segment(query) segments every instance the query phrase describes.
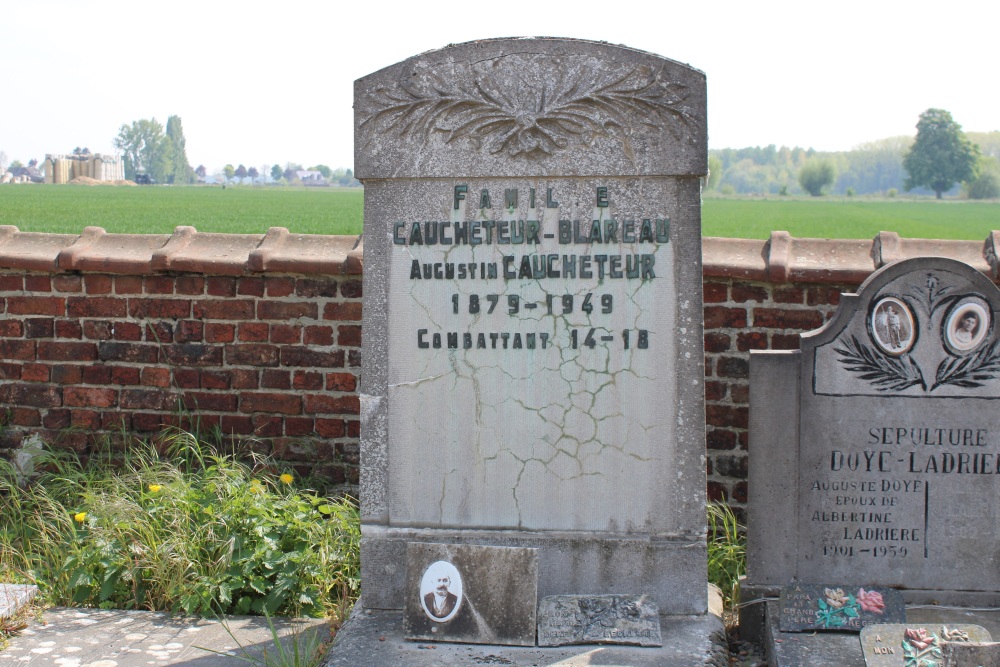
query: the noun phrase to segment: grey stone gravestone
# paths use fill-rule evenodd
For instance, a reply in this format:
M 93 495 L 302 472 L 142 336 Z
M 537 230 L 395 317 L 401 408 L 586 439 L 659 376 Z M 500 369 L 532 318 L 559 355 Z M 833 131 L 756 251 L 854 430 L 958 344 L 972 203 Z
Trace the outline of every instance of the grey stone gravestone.
M 663 614 L 706 614 L 700 187 L 707 165 L 704 74 L 687 66 L 629 48 L 567 38 L 481 40 L 429 52 L 362 78 L 355 85 L 356 176 L 365 184 L 365 250 L 361 468 L 363 608 L 403 609 L 407 542 L 537 548 L 539 596 L 574 594 L 648 594 Z
M 943 642 L 942 647 L 942 656 L 941 667 L 1000 667 L 1000 643 L 992 642 L 969 642 L 965 643 Z
M 965 264 L 942 258 L 922 258 L 891 264 L 872 275 L 855 294 L 845 294 L 833 319 L 825 327 L 801 336 L 801 351 L 751 355 L 750 479 L 748 573 L 743 593 L 745 602 L 772 594 L 783 584 L 837 582 L 902 589 L 906 601 L 994 607 L 1000 599 L 1000 569 L 984 565 L 1000 559 L 1000 513 L 995 502 L 1000 476 L 1000 355 L 995 317 L 1000 307 L 1000 292 L 986 277 Z M 762 619 L 743 613 L 741 621 L 753 633 Z

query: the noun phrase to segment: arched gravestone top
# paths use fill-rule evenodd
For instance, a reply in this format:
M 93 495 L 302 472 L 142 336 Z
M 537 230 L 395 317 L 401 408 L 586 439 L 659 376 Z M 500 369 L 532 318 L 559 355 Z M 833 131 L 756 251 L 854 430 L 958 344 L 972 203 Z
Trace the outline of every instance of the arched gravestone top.
M 969 265 L 946 258 L 926 257 L 892 263 L 871 276 L 855 294 L 844 294 L 834 318 L 822 328 L 801 336 L 801 352 L 751 355 L 750 487 L 747 595 L 790 582 L 877 585 L 902 589 L 908 602 L 938 601 L 969 605 L 996 604 L 1000 597 L 1000 542 L 1000 510 L 996 502 L 1000 479 L 1000 327 L 1000 289 Z
M 470 42 L 420 54 L 355 81 L 355 166 L 357 178 L 517 176 L 556 174 L 567 176 L 627 175 L 705 175 L 707 166 L 705 74 L 689 66 L 632 48 L 582 40 L 553 38 L 508 38 Z

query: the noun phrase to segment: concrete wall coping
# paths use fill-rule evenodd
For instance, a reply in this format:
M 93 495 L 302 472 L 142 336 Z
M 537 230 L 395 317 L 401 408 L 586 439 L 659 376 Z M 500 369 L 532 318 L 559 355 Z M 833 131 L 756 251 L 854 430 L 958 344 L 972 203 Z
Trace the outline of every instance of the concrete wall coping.
M 0 269 L 51 272 L 71 271 L 142 275 L 170 272 L 200 273 L 208 275 L 239 275 L 261 273 L 284 273 L 310 275 L 361 275 L 363 270 L 361 237 L 295 234 L 282 227 L 271 227 L 266 234 L 226 234 L 198 232 L 193 226 L 178 226 L 172 234 L 112 234 L 99 227 L 86 227 L 80 235 L 24 232 L 13 226 L 0 226 Z M 922 256 L 942 256 L 965 262 L 997 281 L 1000 274 L 1000 231 L 991 231 L 984 241 L 906 239 L 893 232 L 881 232 L 871 240 L 798 238 L 777 230 L 766 240 L 703 237 L 703 274 L 708 277 L 727 277 L 771 282 L 860 283 L 881 266 L 903 259 Z
M 177 226 L 173 234 L 109 234 L 101 227 L 86 227 L 80 235 L 24 232 L 13 226 L 0 226 L 0 269 L 52 272 L 72 271 L 138 275 L 172 272 L 202 273 L 208 275 L 240 275 L 258 273 L 287 273 L 313 275 L 359 275 L 363 272 L 361 237 L 345 236 L 292 234 L 285 228 L 273 227 L 265 234 L 223 234 L 198 232 L 194 227 Z

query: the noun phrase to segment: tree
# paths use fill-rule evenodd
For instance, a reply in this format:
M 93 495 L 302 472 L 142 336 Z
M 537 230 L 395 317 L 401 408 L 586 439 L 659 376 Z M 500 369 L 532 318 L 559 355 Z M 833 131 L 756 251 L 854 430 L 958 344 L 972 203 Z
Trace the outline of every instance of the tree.
M 195 175 L 202 181 L 204 181 L 207 175 L 207 171 L 206 167 L 202 164 L 203 165 L 199 165 L 197 169 L 195 169 Z
M 234 175 L 239 178 L 242 184 L 243 179 L 248 176 L 248 170 L 243 164 L 239 164 L 235 170 Z
M 230 164 L 226 164 L 223 169 L 223 172 L 227 181 L 232 180 L 235 174 L 235 168 Z
M 979 152 L 978 147 L 970 142 L 949 112 L 939 109 L 929 109 L 920 115 L 917 125 L 917 135 L 913 145 L 904 157 L 903 163 L 908 175 L 903 187 L 908 191 L 916 187 L 924 186 L 934 191 L 937 199 L 942 199 L 942 193 L 950 189 L 958 182 L 970 181 L 975 178 Z
M 970 199 L 989 199 L 1000 198 L 1000 162 L 994 158 L 988 158 L 982 157 L 977 172 L 978 174 L 976 178 L 968 183 L 968 195 Z
M 133 121 L 131 125 L 122 124 L 118 136 L 114 139 L 113 144 L 116 148 L 122 151 L 126 179 L 134 180 L 137 173 L 145 173 L 154 178 L 154 169 L 159 170 L 163 163 L 161 154 L 164 142 L 163 126 L 153 118 Z
M 165 140 L 170 152 L 169 172 L 165 182 L 180 184 L 193 183 L 195 174 L 188 161 L 186 154 L 186 140 L 184 136 L 181 119 L 178 115 L 168 117 Z
M 4 151 L 0 150 L 0 174 L 4 173 L 6 169 L 8 162 L 8 156 Z
M 271 168 L 270 172 L 272 180 L 277 181 L 281 179 L 283 175 L 283 171 L 279 164 L 274 164 Z
M 824 188 L 832 185 L 836 178 L 836 170 L 832 162 L 828 159 L 816 158 L 812 158 L 805 163 L 799 172 L 798 179 L 799 183 L 803 189 L 813 196 L 820 196 Z
M 319 164 L 308 168 L 311 171 L 319 171 L 325 179 L 330 179 L 334 171 L 328 166 L 323 164 Z
M 256 167 L 251 167 L 247 170 L 247 174 L 250 178 L 252 183 L 255 183 L 258 176 L 259 176 L 259 172 Z

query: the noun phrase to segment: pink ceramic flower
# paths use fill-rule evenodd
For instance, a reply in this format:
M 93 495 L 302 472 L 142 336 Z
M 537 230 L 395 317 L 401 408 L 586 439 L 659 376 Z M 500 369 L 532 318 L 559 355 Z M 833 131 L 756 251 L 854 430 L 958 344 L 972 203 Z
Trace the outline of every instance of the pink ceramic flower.
M 879 614 L 883 613 L 885 606 L 881 593 L 874 591 L 867 591 L 861 587 L 856 597 L 863 611 Z
M 910 628 L 905 631 L 905 639 L 913 646 L 922 651 L 928 647 L 936 643 L 937 638 L 928 634 L 927 630 L 923 628 L 915 629 Z

